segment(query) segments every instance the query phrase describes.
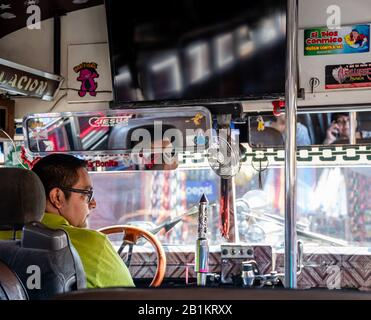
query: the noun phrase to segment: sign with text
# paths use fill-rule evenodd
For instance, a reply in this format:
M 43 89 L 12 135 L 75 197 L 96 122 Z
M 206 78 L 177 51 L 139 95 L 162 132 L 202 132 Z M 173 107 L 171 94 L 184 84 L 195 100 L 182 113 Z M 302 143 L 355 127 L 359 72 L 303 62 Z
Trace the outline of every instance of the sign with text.
M 325 88 L 328 89 L 351 88 L 371 87 L 371 63 L 357 63 L 354 64 L 330 65 L 326 66 L 326 79 Z
M 213 202 L 217 200 L 218 190 L 217 186 L 217 182 L 214 178 L 214 180 L 199 181 L 195 180 L 187 180 L 186 183 L 186 191 L 187 201 L 192 202 L 198 203 L 198 202 L 203 194 L 205 194 L 210 202 Z M 206 175 L 210 173 L 208 172 L 207 171 Z
M 38 98 L 44 100 L 51 101 L 54 97 L 63 81 L 62 77 L 44 72 L 31 68 L 8 61 L 0 58 L 0 88 L 10 93 L 19 94 L 25 96 Z
M 341 54 L 348 54 L 369 52 L 370 25 L 353 25 L 334 30 L 326 28 L 316 28 L 304 30 L 304 55 L 309 56 L 318 55 Z

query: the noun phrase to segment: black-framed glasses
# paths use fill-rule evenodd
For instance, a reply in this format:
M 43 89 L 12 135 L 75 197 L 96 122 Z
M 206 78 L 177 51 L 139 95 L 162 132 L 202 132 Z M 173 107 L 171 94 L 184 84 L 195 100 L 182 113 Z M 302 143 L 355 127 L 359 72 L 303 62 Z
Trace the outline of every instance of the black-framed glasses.
M 87 195 L 87 203 L 90 203 L 92 200 L 94 195 L 93 193 L 93 189 L 88 189 L 90 190 L 83 189 L 71 188 L 67 187 L 59 186 L 60 189 L 67 191 L 83 194 Z

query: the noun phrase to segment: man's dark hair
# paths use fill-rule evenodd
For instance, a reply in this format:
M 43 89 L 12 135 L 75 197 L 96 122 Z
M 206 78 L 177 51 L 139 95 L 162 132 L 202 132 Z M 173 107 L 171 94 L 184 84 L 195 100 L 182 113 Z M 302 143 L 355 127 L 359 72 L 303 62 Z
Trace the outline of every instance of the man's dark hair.
M 349 117 L 349 113 L 344 112 L 342 113 L 333 113 L 331 116 L 331 122 L 336 121 L 337 121 L 339 117 L 344 116 L 345 116 Z
M 86 167 L 86 162 L 73 156 L 64 154 L 53 154 L 45 157 L 38 161 L 33 167 L 32 171 L 36 173 L 39 177 L 44 186 L 47 199 L 51 190 L 56 187 L 72 187 L 78 180 L 78 169 Z M 68 200 L 71 194 L 71 192 L 63 190 L 64 194 Z

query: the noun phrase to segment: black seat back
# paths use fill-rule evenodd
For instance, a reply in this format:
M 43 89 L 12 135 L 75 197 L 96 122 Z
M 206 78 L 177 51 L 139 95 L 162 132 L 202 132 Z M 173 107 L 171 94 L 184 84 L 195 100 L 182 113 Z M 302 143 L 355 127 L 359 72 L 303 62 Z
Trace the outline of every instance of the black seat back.
M 9 268 L 16 273 L 26 289 L 30 299 L 46 299 L 58 294 L 87 287 L 82 264 L 80 258 L 70 242 L 67 233 L 62 230 L 52 230 L 40 223 L 45 209 L 45 192 L 41 182 L 37 175 L 30 171 L 16 168 L 0 168 L 0 230 L 9 230 L 16 231 L 22 229 L 22 239 L 0 240 L 0 259 L 7 264 Z
M 17 276 L 4 262 L 0 261 L 0 300 L 27 300 L 28 296 L 25 288 L 20 280 Z
M 282 134 L 277 130 L 271 127 L 267 127 L 262 131 L 258 131 L 257 126 L 251 126 L 250 133 L 250 140 L 249 138 L 250 145 L 257 147 L 276 146 L 283 146 L 284 144 L 284 140 Z

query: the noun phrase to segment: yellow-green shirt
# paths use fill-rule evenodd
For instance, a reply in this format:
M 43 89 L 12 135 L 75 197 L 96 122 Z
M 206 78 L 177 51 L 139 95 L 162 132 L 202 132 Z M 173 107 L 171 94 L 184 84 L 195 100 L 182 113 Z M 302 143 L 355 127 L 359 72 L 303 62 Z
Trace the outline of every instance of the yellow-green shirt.
M 95 230 L 78 228 L 73 226 L 63 217 L 57 214 L 45 213 L 41 223 L 52 229 L 62 229 L 66 231 L 70 240 L 80 256 L 84 269 L 88 288 L 119 287 L 135 287 L 132 278 L 128 269 L 113 247 L 106 235 Z M 14 236 L 12 232 L 4 231 L 0 231 L 0 239 L 10 239 Z M 17 232 L 17 238 L 21 237 L 20 232 Z
M 106 235 L 95 230 L 78 228 L 71 225 L 64 217 L 55 214 L 45 213 L 42 223 L 52 229 L 62 229 L 66 231 L 73 245 L 79 254 L 84 268 L 88 288 L 117 287 L 135 287 L 132 278 L 128 269 L 113 247 Z

